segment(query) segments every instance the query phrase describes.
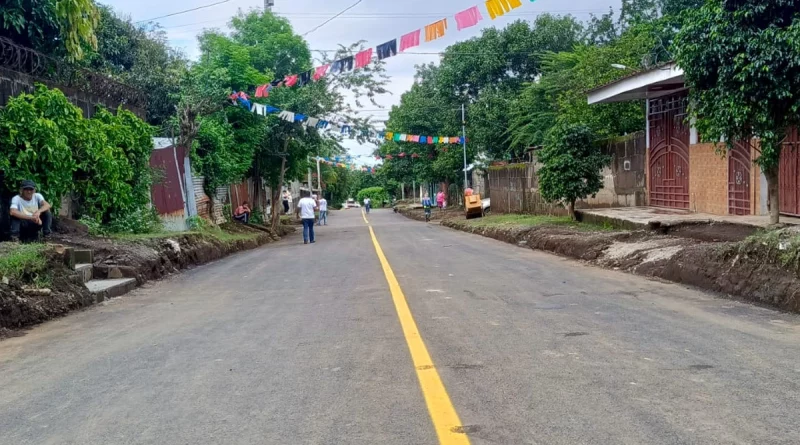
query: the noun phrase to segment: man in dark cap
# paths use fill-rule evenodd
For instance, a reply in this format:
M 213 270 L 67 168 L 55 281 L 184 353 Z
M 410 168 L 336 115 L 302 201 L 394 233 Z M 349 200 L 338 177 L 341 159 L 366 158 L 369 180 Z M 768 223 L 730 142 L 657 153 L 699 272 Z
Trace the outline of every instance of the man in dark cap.
M 19 195 L 14 196 L 11 202 L 10 214 L 11 218 L 11 235 L 13 240 L 18 241 L 22 233 L 23 238 L 38 237 L 38 232 L 41 231 L 45 238 L 49 237 L 51 230 L 52 215 L 50 211 L 51 205 L 46 201 L 42 195 L 36 192 L 36 184 L 30 180 L 25 180 L 22 183 Z

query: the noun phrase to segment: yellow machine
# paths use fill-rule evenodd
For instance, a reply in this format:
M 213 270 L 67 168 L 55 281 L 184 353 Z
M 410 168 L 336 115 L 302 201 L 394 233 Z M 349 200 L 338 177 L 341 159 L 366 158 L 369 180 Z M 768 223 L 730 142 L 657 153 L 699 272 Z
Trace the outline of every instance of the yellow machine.
M 482 201 L 480 195 L 472 194 L 464 197 L 465 201 L 465 214 L 467 219 L 474 217 L 479 217 L 483 216 Z

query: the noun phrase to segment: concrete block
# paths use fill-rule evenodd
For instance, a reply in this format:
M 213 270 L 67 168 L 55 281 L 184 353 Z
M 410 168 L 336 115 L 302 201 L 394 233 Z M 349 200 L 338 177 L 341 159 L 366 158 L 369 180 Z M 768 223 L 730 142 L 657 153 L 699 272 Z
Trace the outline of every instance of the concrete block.
M 74 249 L 75 260 L 76 264 L 91 264 L 94 262 L 93 257 L 93 251 L 86 249 Z
M 92 264 L 78 264 L 73 267 L 80 277 L 83 283 L 86 283 L 92 280 L 93 276 L 93 268 Z
M 97 302 L 101 302 L 106 299 L 115 298 L 133 290 L 136 286 L 136 280 L 132 278 L 125 278 L 121 279 L 91 280 L 85 284 L 91 293 L 95 295 Z

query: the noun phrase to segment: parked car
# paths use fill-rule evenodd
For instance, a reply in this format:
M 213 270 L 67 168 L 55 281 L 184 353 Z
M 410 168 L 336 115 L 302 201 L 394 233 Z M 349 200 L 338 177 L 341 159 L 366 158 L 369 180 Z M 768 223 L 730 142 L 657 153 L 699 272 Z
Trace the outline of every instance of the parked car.
M 361 208 L 360 204 L 353 199 L 349 199 L 342 205 L 343 209 L 354 208 Z
M 484 215 L 486 215 L 490 213 L 490 198 L 485 198 L 483 199 L 482 200 L 482 211 Z

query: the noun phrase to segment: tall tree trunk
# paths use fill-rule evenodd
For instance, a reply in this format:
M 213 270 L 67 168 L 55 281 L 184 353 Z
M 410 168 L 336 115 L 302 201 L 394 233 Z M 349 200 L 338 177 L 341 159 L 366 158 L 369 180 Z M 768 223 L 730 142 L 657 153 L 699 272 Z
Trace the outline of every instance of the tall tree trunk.
M 770 224 L 774 225 L 780 223 L 780 197 L 779 174 L 779 166 L 777 166 L 764 170 L 764 174 L 766 178 L 769 200 Z
M 273 189 L 273 206 L 271 228 L 277 234 L 280 223 L 280 219 L 282 207 L 282 188 L 285 177 L 286 156 L 281 156 L 281 166 L 278 184 Z M 286 144 L 288 146 L 288 138 Z
M 568 202 L 568 211 L 571 218 L 574 222 L 576 220 L 575 209 L 575 202 L 576 201 L 572 200 Z

